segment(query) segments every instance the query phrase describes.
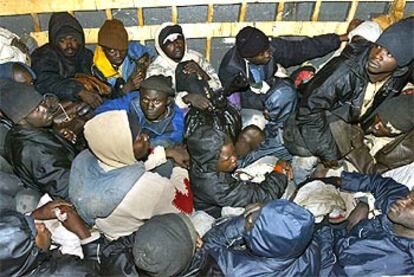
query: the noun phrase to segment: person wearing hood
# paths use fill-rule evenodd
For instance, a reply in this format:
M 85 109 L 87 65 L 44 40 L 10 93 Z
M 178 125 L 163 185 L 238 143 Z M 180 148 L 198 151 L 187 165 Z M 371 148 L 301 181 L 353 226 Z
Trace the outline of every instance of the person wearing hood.
M 188 137 L 187 142 L 188 149 L 190 156 L 190 181 L 194 196 L 194 205 L 197 210 L 203 210 L 214 217 L 220 217 L 222 207 L 228 206 L 237 207 L 244 207 L 251 203 L 258 202 L 264 203 L 274 199 L 280 198 L 283 194 L 287 183 L 287 179 L 284 175 L 274 172 L 269 173 L 263 182 L 259 184 L 247 181 L 240 181 L 232 177 L 232 172 L 237 168 L 237 159 L 233 143 L 228 135 L 222 131 L 207 125 L 203 125 L 198 128 Z
M 93 64 L 92 71 L 95 76 L 107 83 L 113 88 L 112 97 L 118 97 L 124 95 L 130 92 L 139 90 L 141 83 L 145 77 L 145 72 L 148 65 L 155 55 L 154 51 L 137 42 L 128 42 L 128 34 L 122 22 L 116 19 L 107 19 L 98 31 L 98 44 L 95 50 L 93 58 Z
M 66 12 L 52 14 L 49 23 L 49 42 L 34 51 L 32 55 L 32 67 L 37 76 L 35 84 L 36 88 L 41 94 L 45 94 L 49 93 L 54 94 L 61 100 L 68 100 L 73 101 L 80 100 L 95 108 L 102 103 L 102 98 L 96 93 L 90 90 L 74 77 L 78 74 L 90 76 L 93 56 L 93 52 L 85 47 L 85 38 L 82 26 L 73 16 Z
M 96 276 L 99 272 L 98 260 L 96 259 L 101 241 L 98 233 L 91 233 L 84 223 L 72 208 L 70 204 L 61 200 L 57 200 L 46 204 L 33 211 L 30 215 L 24 215 L 16 211 L 6 210 L 0 212 L 0 276 Z M 57 250 L 50 250 L 51 242 L 51 234 L 44 224 L 38 221 L 43 220 L 58 219 L 55 210 L 65 213 L 65 220 L 61 221 L 65 228 L 77 235 L 81 241 L 84 258 L 82 260 L 76 256 L 62 254 Z
M 43 193 L 47 193 L 53 198 L 60 198 L 67 199 L 68 195 L 69 175 L 71 163 L 77 152 L 73 145 L 68 142 L 50 127 L 51 126 L 53 117 L 44 101 L 42 96 L 37 92 L 33 86 L 8 80 L 2 80 L 0 84 L 0 93 L 1 97 L 0 106 L 1 111 L 13 124 L 6 137 L 5 147 L 6 153 L 6 158 L 12 166 L 14 172 L 22 181 L 25 186 Z
M 155 215 L 180 212 L 174 205 L 175 187 L 169 180 L 155 173 L 146 171 L 143 160 L 147 157 L 149 148 L 149 136 L 143 132 L 138 124 L 130 124 L 137 121 L 129 118 L 126 111 L 109 111 L 96 116 L 85 124 L 84 135 L 89 147 L 78 155 L 73 162 L 69 182 L 69 196 L 71 201 L 75 206 L 79 214 L 90 227 L 94 225 L 110 239 L 116 239 L 120 237 L 129 235 L 138 229 L 145 221 Z
M 193 257 L 197 249 L 197 242 L 199 239 L 193 224 L 187 216 L 180 214 L 165 214 L 155 216 L 150 219 L 134 233 L 126 237 L 123 237 L 106 245 L 102 248 L 100 257 L 101 261 L 101 274 L 108 276 L 157 276 L 161 277 L 166 276 L 186 276 L 187 272 L 193 267 Z
M 182 62 L 188 61 L 185 69 L 188 74 L 195 73 L 203 80 L 207 81 L 209 86 L 214 90 L 217 90 L 221 88 L 221 83 L 214 69 L 211 64 L 209 64 L 201 54 L 193 50 L 187 48 L 187 43 L 181 26 L 170 23 L 164 23 L 159 28 L 155 36 L 155 47 L 159 56 L 149 65 L 147 73 L 147 78 L 153 75 L 159 75 L 170 76 L 172 79 L 174 89 L 177 86 L 175 77 L 177 65 Z M 176 104 L 182 109 L 187 108 L 189 104 L 200 109 L 207 110 L 211 105 L 210 101 L 204 96 L 190 92 L 176 90 Z
M 320 268 L 319 244 L 313 239 L 314 225 L 314 217 L 309 211 L 294 203 L 287 200 L 274 200 L 262 206 L 258 205 L 250 205 L 244 214 L 234 218 L 214 227 L 203 237 L 203 249 L 207 252 L 211 262 L 200 270 L 204 273 L 217 273 L 213 276 L 318 276 Z
M 383 32 L 375 44 L 367 43 L 365 47 L 359 47 L 359 50 L 333 59 L 313 78 L 307 86 L 297 112 L 288 123 L 284 130 L 284 139 L 285 145 L 292 154 L 305 157 L 314 156 L 319 157 L 325 166 L 331 168 L 338 167 L 338 160 L 360 146 L 353 141 L 364 133 L 355 123 L 360 123 L 364 129 L 369 123 L 385 100 L 390 99 L 399 94 L 407 82 L 413 81 L 413 60 L 412 41 L 414 17 L 410 17 L 391 26 Z

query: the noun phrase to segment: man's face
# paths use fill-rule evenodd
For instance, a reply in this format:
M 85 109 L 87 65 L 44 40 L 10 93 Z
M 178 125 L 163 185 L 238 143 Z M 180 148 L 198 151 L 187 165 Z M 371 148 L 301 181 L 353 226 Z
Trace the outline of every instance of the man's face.
M 140 104 L 142 110 L 147 120 L 152 121 L 158 120 L 163 118 L 167 112 L 167 108 L 170 103 L 170 99 L 166 93 L 151 89 L 141 89 Z
M 181 61 L 184 55 L 185 46 L 185 42 L 183 38 L 181 37 L 179 38 L 178 38 L 172 42 L 167 42 L 164 46 L 163 44 L 162 49 L 167 56 L 173 60 L 177 62 Z
M 368 72 L 372 74 L 379 74 L 390 73 L 394 71 L 397 67 L 397 62 L 391 53 L 385 48 L 379 45 L 376 45 L 370 50 L 367 65 Z
M 58 43 L 58 47 L 61 52 L 67 57 L 71 57 L 75 56 L 79 49 L 81 45 L 81 41 L 80 41 L 75 37 L 71 35 L 69 35 L 59 38 Z
M 49 109 L 46 105 L 46 104 L 42 102 L 42 103 L 37 106 L 30 114 L 25 117 L 25 121 L 32 127 L 37 128 L 41 128 L 50 126 L 52 124 L 53 116 L 50 112 Z
M 232 142 L 228 139 L 221 149 L 220 155 L 216 165 L 216 168 L 218 172 L 226 172 L 228 173 L 232 172 L 236 169 L 237 165 L 237 158 L 235 148 Z
M 405 198 L 395 201 L 391 206 L 388 212 L 388 217 L 393 223 L 401 225 L 409 229 L 414 230 L 414 191 L 411 191 Z
M 135 159 L 138 161 L 143 160 L 148 156 L 149 146 L 149 136 L 146 134 L 142 132 L 141 132 L 135 139 L 133 143 L 133 148 Z
M 102 47 L 105 54 L 105 55 L 112 65 L 119 66 L 122 64 L 127 54 L 127 49 L 123 50 L 114 49 L 112 48 Z
M 272 56 L 272 52 L 270 46 L 268 49 L 261 52 L 257 55 L 254 57 L 246 59 L 250 62 L 250 63 L 258 65 L 262 65 L 266 64 L 271 60 Z
M 237 153 L 239 157 L 243 157 L 249 153 L 249 152 L 254 150 L 258 148 L 260 144 L 264 139 L 263 135 L 259 130 L 253 129 L 246 129 L 248 130 L 243 130 L 240 134 L 237 140 L 235 148 Z
M 35 226 L 37 233 L 35 238 L 35 242 L 38 248 L 40 248 L 42 251 L 47 252 L 49 249 L 51 245 L 51 233 L 46 227 L 43 223 L 36 223 Z

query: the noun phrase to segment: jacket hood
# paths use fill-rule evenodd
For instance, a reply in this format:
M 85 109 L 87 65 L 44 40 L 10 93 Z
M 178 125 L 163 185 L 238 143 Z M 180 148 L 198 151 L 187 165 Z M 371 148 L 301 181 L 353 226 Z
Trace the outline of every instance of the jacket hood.
M 36 245 L 35 240 L 36 230 L 34 226 L 34 220 L 30 217 L 25 216 L 15 211 L 8 210 L 0 212 L 0 276 L 20 276 L 36 268 L 40 263 L 44 256 Z
M 210 126 L 201 126 L 192 133 L 189 137 L 187 141 L 188 150 L 191 160 L 191 168 L 203 172 L 216 172 L 216 167 L 217 161 L 219 157 L 221 149 L 224 144 L 225 140 L 227 136 L 225 133 Z
M 170 26 L 177 25 L 171 22 L 166 22 L 162 24 L 161 24 L 154 37 L 156 38 L 155 41 L 155 48 L 159 56 L 160 56 L 171 66 L 175 68 L 178 63 L 173 60 L 167 56 L 163 50 L 162 51 L 161 46 L 159 43 L 159 37 L 162 30 L 167 27 Z M 183 36 L 185 43 L 185 47 L 184 51 L 183 60 L 187 52 L 187 45 L 184 33 Z
M 82 27 L 75 17 L 71 16 L 68 12 L 63 12 L 61 13 L 54 13 L 51 17 L 49 23 L 49 41 L 53 46 L 57 45 L 58 36 L 67 33 L 75 33 L 79 35 L 81 39 L 82 48 L 85 43 L 84 32 Z
M 287 200 L 275 200 L 265 205 L 261 210 L 259 215 L 255 221 L 252 229 L 244 235 L 250 250 L 257 256 L 272 258 L 291 258 L 300 256 L 305 250 L 312 238 L 314 227 L 314 217 L 309 211 L 298 205 Z
M 84 135 L 93 154 L 103 163 L 111 167 L 118 168 L 131 165 L 137 162 L 134 155 L 132 134 L 129 126 L 129 122 L 127 112 L 118 110 L 116 111 L 111 111 L 100 114 L 96 116 L 87 122 L 84 127 Z

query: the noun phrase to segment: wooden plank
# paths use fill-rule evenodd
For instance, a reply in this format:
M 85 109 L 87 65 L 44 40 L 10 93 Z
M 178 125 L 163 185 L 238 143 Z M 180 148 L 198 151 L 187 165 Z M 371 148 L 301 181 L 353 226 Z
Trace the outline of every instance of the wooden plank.
M 320 13 L 320 9 L 322 1 L 321 0 L 317 0 L 315 3 L 312 16 L 311 17 L 311 21 L 316 22 L 314 21 L 318 21 L 319 13 Z
M 350 22 L 354 17 L 356 13 L 358 6 L 358 2 L 360 1 L 356 0 L 353 0 L 350 7 L 349 12 L 348 10 L 347 22 Z
M 284 7 L 284 0 L 280 0 L 277 5 L 276 15 L 275 17 L 275 21 L 282 21 L 283 17 Z
M 144 22 L 143 7 L 142 9 L 141 7 L 137 9 L 137 16 L 138 22 L 138 26 L 140 29 L 143 25 L 144 27 Z M 145 43 L 145 40 L 140 40 L 140 43 L 143 44 Z
M 105 10 L 106 18 L 110 20 L 114 18 L 113 17 L 112 10 L 111 9 L 107 9 Z
M 172 8 L 172 19 L 171 21 L 175 24 L 177 23 L 177 19 L 178 15 L 177 7 L 175 6 L 170 7 Z
M 348 22 L 314 22 L 292 21 L 281 22 L 269 21 L 262 21 L 260 22 L 229 22 L 221 23 L 217 22 L 209 23 L 201 23 L 181 24 L 184 33 L 187 38 L 206 38 L 235 37 L 240 29 L 248 25 L 257 27 L 267 34 L 275 36 L 285 35 L 295 35 L 312 36 L 329 33 L 343 33 L 347 30 Z M 154 38 L 159 25 L 145 25 L 139 28 L 135 26 L 126 27 L 130 40 L 150 40 Z M 99 28 L 84 28 L 86 42 L 89 44 L 97 43 L 97 35 Z M 42 32 L 35 32 L 31 33 L 40 46 L 48 42 L 47 31 Z
M 239 22 L 244 22 L 246 16 L 247 10 L 247 3 L 245 2 L 244 1 L 241 5 L 240 9 L 239 18 Z
M 278 1 L 274 0 L 150 0 L 152 1 L 146 0 L 2 0 L 0 3 L 0 16 L 7 15 L 13 15 L 37 13 L 46 13 L 66 11 L 89 11 L 111 9 L 133 8 L 144 7 L 158 7 L 181 6 L 192 6 L 213 4 L 222 5 L 226 5 L 248 3 L 274 3 Z M 317 0 L 285 0 L 285 2 L 314 2 Z M 351 2 L 348 0 L 324 0 L 324 2 Z M 364 0 L 360 2 L 378 2 L 379 0 Z M 382 2 L 393 2 L 393 0 L 380 0 Z M 414 0 L 407 0 L 407 3 L 414 2 Z
M 31 14 L 31 15 L 34 25 L 34 31 L 37 32 L 41 32 L 41 28 L 40 21 L 38 14 L 34 13 Z
M 211 56 L 212 44 L 212 39 L 211 37 L 207 37 L 206 42 L 206 52 L 205 56 L 207 61 L 210 61 Z M 211 23 L 213 22 L 214 10 L 214 6 L 213 4 L 209 4 L 208 6 L 207 17 L 207 23 Z

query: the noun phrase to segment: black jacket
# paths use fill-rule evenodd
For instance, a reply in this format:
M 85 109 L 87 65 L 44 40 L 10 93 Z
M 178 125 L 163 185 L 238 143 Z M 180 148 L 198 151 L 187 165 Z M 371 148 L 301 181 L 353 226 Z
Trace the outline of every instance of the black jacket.
M 334 34 L 328 34 L 309 38 L 305 38 L 301 40 L 290 40 L 279 38 L 275 38 L 271 40 L 272 57 L 270 61 L 264 66 L 265 80 L 268 84 L 271 84 L 271 79 L 277 70 L 277 64 L 287 67 L 300 64 L 311 59 L 323 56 L 336 49 L 340 46 L 340 40 L 338 35 Z M 238 53 L 236 45 L 227 52 L 221 62 L 219 69 L 219 77 L 226 92 L 241 92 L 241 104 L 242 108 L 246 108 L 263 110 L 264 106 L 258 95 L 251 91 L 248 85 L 243 87 L 232 84 L 236 77 L 240 75 L 247 79 L 246 68 L 246 61 Z
M 97 276 L 99 271 L 98 263 L 96 259 L 99 247 L 100 240 L 96 240 L 87 244 L 82 246 L 84 257 L 83 261 L 78 256 L 62 255 L 57 250 L 45 253 L 38 248 L 35 243 L 35 238 L 36 232 L 33 219 L 14 211 L 2 211 L 0 214 L 0 276 Z
M 82 27 L 76 19 L 67 13 L 58 13 L 52 15 L 49 24 L 49 41 L 50 42 L 35 50 L 32 55 L 32 67 L 37 76 L 35 83 L 36 88 L 41 94 L 52 93 L 58 96 L 62 100 L 76 100 L 78 93 L 84 88 L 81 83 L 73 79 L 76 73 L 80 73 L 91 74 L 91 68 L 93 61 L 93 52 L 85 47 L 84 33 Z M 76 55 L 72 58 L 66 58 L 57 47 L 57 41 L 58 35 L 66 32 L 69 30 L 74 31 L 80 34 L 82 41 L 81 45 Z
M 16 125 L 8 133 L 6 139 L 6 155 L 8 160 L 13 167 L 14 172 L 22 181 L 24 185 L 44 193 L 49 193 L 53 198 L 58 197 L 65 199 L 68 198 L 69 175 L 70 171 L 71 163 L 76 154 L 74 147 L 51 129 L 33 129 L 23 128 Z
M 355 123 L 359 122 L 363 125 L 370 121 L 377 109 L 384 100 L 398 95 L 407 82 L 413 79 L 412 73 L 413 63 L 406 67 L 397 69 L 376 94 L 372 107 L 360 119 L 361 107 L 364 96 L 369 80 L 366 70 L 366 65 L 368 57 L 372 44 L 367 42 L 365 46 L 356 48 L 352 51 L 348 51 L 340 56 L 333 59 L 324 67 L 318 73 L 311 81 L 307 87 L 300 104 L 296 118 L 300 133 L 308 149 L 314 156 L 318 156 L 324 160 L 337 160 L 340 156 L 338 149 L 329 127 L 329 115 L 330 113 L 348 123 Z
M 281 197 L 284 192 L 287 182 L 286 176 L 274 172 L 268 175 L 265 180 L 260 184 L 234 179 L 230 173 L 216 172 L 216 164 L 220 154 L 221 149 L 225 142 L 226 136 L 223 132 L 208 126 L 200 126 L 188 139 L 188 149 L 190 156 L 190 180 L 194 196 L 194 205 L 196 210 L 204 210 L 215 218 L 220 217 L 222 207 L 227 206 L 240 207 L 244 207 L 249 204 L 257 202 L 264 203 L 277 198 Z

